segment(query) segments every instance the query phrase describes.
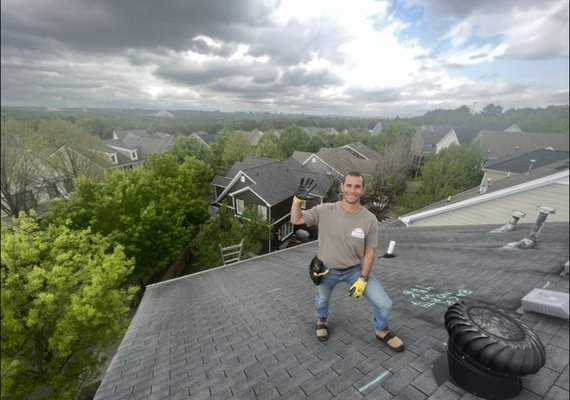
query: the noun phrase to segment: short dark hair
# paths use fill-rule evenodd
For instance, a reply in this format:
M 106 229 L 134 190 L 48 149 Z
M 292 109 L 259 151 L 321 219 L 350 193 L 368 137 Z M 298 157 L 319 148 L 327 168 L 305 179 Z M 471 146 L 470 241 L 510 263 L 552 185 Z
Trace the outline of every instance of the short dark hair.
M 364 188 L 365 182 L 364 176 L 359 172 L 357 171 L 351 171 L 344 175 L 343 178 L 342 182 L 344 185 L 347 176 L 360 177 L 362 178 L 362 184 Z

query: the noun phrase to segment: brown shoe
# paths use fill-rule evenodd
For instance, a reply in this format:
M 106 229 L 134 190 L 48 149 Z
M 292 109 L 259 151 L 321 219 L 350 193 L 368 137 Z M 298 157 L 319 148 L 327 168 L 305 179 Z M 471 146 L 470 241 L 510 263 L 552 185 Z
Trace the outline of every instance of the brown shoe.
M 317 321 L 316 330 L 316 335 L 318 340 L 321 341 L 326 341 L 328 338 L 328 332 L 327 321 L 325 320 L 319 320 Z
M 389 348 L 397 352 L 403 351 L 405 347 L 403 341 L 397 336 L 393 335 L 389 329 L 385 329 L 381 331 L 376 331 L 376 337 L 380 340 L 384 342 Z

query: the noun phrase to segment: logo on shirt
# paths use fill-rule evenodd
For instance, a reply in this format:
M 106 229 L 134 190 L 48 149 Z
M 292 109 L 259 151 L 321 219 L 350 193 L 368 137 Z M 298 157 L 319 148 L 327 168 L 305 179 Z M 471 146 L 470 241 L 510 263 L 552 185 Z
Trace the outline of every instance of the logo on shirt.
M 361 239 L 364 239 L 365 237 L 364 231 L 360 228 L 357 228 L 352 231 L 351 236 L 354 237 Z

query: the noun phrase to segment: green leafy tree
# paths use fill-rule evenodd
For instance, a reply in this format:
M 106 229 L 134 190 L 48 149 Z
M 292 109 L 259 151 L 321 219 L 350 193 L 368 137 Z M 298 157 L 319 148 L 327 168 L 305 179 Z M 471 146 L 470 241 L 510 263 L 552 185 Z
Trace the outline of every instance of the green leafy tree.
M 480 149 L 473 145 L 462 145 L 458 146 L 451 146 L 434 155 L 429 156 L 421 170 L 422 184 L 419 190 L 421 195 L 426 195 L 433 201 L 437 201 L 473 187 L 479 184 L 482 178 L 483 174 L 481 167 L 484 161 L 484 157 Z
M 167 152 L 174 155 L 177 159 L 179 163 L 183 163 L 186 158 L 190 156 L 203 161 L 212 167 L 215 165 L 214 160 L 214 153 L 208 146 L 193 137 L 186 136 L 182 136 L 177 138 L 173 146 L 168 149 Z
M 301 130 L 298 126 L 293 125 L 286 128 L 281 134 L 279 139 L 279 143 L 280 151 L 284 154 L 286 158 L 291 156 L 295 150 L 302 151 L 306 150 L 306 144 L 309 139 L 308 135 Z
M 121 288 L 133 268 L 133 262 L 126 257 L 121 245 L 112 246 L 110 241 L 100 235 L 94 234 L 88 229 L 81 231 L 73 230 L 64 225 L 54 225 L 46 230 L 40 230 L 33 217 L 21 214 L 12 230 L 2 223 L 1 260 L 1 308 L 2 328 L 1 335 L 2 399 L 26 399 L 33 393 L 35 398 L 56 399 L 77 399 L 82 386 L 96 378 L 103 360 L 102 352 L 121 338 L 128 324 L 128 305 L 136 292 L 135 288 Z
M 174 261 L 184 246 L 197 234 L 198 226 L 207 220 L 209 215 L 204 197 L 208 192 L 213 173 L 210 167 L 204 162 L 188 156 L 181 165 L 173 154 L 152 154 L 143 167 L 129 172 L 115 171 L 109 174 L 105 185 L 86 179 L 79 179 L 76 189 L 69 201 L 56 203 L 49 215 L 45 219 L 46 223 L 60 223 L 69 219 L 74 229 L 84 229 L 90 227 L 92 231 L 106 236 L 114 243 L 123 244 L 127 255 L 135 259 L 136 265 L 133 276 L 139 279 L 140 286 L 144 288 L 144 280 L 154 272 L 161 271 Z
M 217 135 L 212 146 L 217 167 L 216 171 L 218 174 L 225 175 L 235 162 L 242 161 L 246 156 L 255 154 L 253 148 L 244 132 L 225 130 L 221 135 Z
M 305 150 L 312 153 L 317 153 L 321 148 L 332 147 L 330 141 L 325 133 L 319 132 L 317 134 L 310 137 L 305 147 Z
M 256 209 L 250 207 L 246 207 L 243 212 L 241 217 L 237 217 L 224 203 L 220 209 L 218 216 L 210 221 L 202 227 L 193 251 L 194 256 L 191 267 L 189 272 L 194 272 L 218 266 L 222 264 L 222 260 L 220 250 L 220 246 L 225 247 L 238 244 L 244 239 L 243 255 L 241 259 L 245 259 L 262 252 L 263 246 L 272 236 L 272 224 L 260 216 Z
M 332 136 L 332 147 L 340 147 L 342 146 L 353 142 L 353 137 L 351 136 L 347 133 L 339 133 L 339 134 Z
M 497 117 L 503 114 L 503 109 L 501 105 L 496 106 L 493 104 L 488 104 L 488 105 L 484 107 L 482 111 L 480 113 L 481 116 L 488 117 Z
M 255 153 L 258 157 L 262 157 L 279 160 L 283 158 L 283 154 L 279 151 L 279 140 L 276 135 L 272 132 L 266 132 L 260 139 L 258 143 L 256 148 Z

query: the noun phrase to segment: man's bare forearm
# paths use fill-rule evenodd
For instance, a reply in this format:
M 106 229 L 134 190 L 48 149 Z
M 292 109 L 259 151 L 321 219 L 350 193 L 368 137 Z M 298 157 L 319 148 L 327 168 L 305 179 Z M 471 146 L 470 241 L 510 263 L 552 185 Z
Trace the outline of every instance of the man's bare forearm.
M 291 208 L 291 217 L 290 219 L 292 224 L 297 225 L 302 225 L 304 224 L 304 220 L 302 214 L 301 206 L 302 202 L 297 202 L 293 200 Z

